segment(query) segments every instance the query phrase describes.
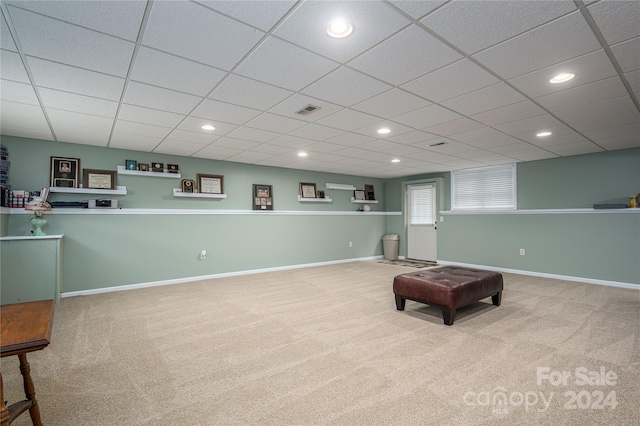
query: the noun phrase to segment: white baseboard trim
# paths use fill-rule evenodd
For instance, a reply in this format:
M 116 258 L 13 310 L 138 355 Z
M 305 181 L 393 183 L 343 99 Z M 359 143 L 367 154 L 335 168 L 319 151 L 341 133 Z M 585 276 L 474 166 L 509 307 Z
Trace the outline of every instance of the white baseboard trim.
M 131 290 L 161 286 L 179 284 L 205 280 L 229 277 L 255 274 L 304 268 L 361 261 L 366 261 L 382 259 L 383 255 L 359 258 L 355 258 L 313 263 L 293 265 L 269 268 L 233 272 L 183 278 L 118 286 L 95 289 L 66 292 L 61 293 L 61 298 L 91 295 L 113 292 Z
M 561 275 L 520 270 L 496 267 L 492 266 L 480 265 L 462 263 L 443 260 L 438 260 L 438 265 L 453 265 L 480 269 L 484 269 L 508 273 L 546 278 L 559 279 L 559 280 L 572 281 L 593 284 L 631 289 L 640 290 L 640 284 L 627 283 L 611 281 L 592 279 L 581 277 L 566 276 Z

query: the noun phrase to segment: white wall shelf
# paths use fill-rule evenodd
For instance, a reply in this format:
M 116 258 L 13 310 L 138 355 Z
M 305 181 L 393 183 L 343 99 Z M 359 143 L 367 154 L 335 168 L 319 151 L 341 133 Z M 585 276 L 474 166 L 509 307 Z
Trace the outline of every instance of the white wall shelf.
M 166 178 L 181 179 L 181 173 L 169 173 L 167 169 L 164 169 L 164 172 L 143 171 L 135 170 L 129 170 L 124 166 L 117 166 L 117 173 L 119 174 L 126 175 L 130 175 L 152 177 Z
M 51 193 L 63 193 L 86 194 L 91 194 L 114 195 L 127 195 L 127 191 L 126 186 L 117 186 L 117 189 L 113 190 L 105 189 L 76 188 L 51 187 L 50 190 Z
M 352 185 L 346 184 L 326 183 L 325 187 L 328 189 L 343 190 L 347 190 L 351 191 L 356 190 L 356 187 Z
M 332 199 L 328 197 L 322 198 L 309 198 L 301 197 L 299 194 L 298 197 L 298 201 L 301 202 L 324 202 L 329 203 L 327 202 L 332 202 Z
M 353 196 L 351 199 L 351 203 L 358 204 L 378 204 L 378 200 L 356 200 Z
M 181 191 L 181 189 L 175 188 L 173 190 L 173 196 L 176 197 L 181 197 L 202 198 L 219 199 L 223 199 L 227 198 L 227 194 L 220 194 L 198 193 L 186 193 Z

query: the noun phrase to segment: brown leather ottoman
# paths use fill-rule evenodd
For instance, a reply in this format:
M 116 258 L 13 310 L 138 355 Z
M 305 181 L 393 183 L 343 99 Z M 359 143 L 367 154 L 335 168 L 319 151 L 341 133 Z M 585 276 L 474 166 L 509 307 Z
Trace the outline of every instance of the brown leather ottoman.
M 442 311 L 444 323 L 452 326 L 455 317 L 456 309 L 463 306 L 491 296 L 493 305 L 500 306 L 503 287 L 503 279 L 500 273 L 490 271 L 452 266 L 446 266 L 439 268 L 399 275 L 394 278 L 393 287 L 397 310 L 403 311 L 405 307 L 405 300 L 408 299 L 423 303 L 440 307 Z

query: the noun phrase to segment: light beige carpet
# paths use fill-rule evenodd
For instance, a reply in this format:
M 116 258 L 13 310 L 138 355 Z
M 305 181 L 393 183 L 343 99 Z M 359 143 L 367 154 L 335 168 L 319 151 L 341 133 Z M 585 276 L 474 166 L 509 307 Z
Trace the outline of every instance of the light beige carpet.
M 490 298 L 461 310 L 453 326 L 444 326 L 439 309 L 408 301 L 405 312 L 396 311 L 391 287 L 393 276 L 416 270 L 372 261 L 327 266 L 64 299 L 56 312 L 52 343 L 46 350 L 29 355 L 43 421 L 48 426 L 129 425 L 508 425 L 635 425 L 640 417 L 640 291 L 506 274 L 501 307 L 492 307 Z M 1 359 L 6 398 L 13 402 L 22 395 L 17 357 Z M 25 413 L 13 425 L 30 425 L 29 416 Z M 602 369 L 608 374 L 606 384 L 599 375 Z M 583 383 L 582 376 L 591 377 L 593 384 Z

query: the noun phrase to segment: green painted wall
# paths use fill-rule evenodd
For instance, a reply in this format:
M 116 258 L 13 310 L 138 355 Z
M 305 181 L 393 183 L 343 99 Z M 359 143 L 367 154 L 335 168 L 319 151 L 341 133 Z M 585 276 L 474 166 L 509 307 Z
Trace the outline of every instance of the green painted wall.
M 228 199 L 173 198 L 171 189 L 179 186 L 180 180 L 173 179 L 118 175 L 118 185 L 127 186 L 128 196 L 106 196 L 51 193 L 51 200 L 85 200 L 91 198 L 118 198 L 125 209 L 131 208 L 174 209 L 179 213 L 185 209 L 203 210 L 203 214 L 154 214 L 136 215 L 112 214 L 66 214 L 70 210 L 58 209 L 46 217 L 50 221 L 44 229 L 47 234 L 64 234 L 64 291 L 69 292 L 251 270 L 382 255 L 381 239 L 386 229 L 386 215 L 374 213 L 385 209 L 383 180 L 361 177 L 321 173 L 114 149 L 16 138 L 3 136 L 2 141 L 8 148 L 12 157 L 11 179 L 14 189 L 36 190 L 48 185 L 50 156 L 67 156 L 81 159 L 81 168 L 114 170 L 128 159 L 150 163 L 154 161 L 179 164 L 183 178 L 195 179 L 197 172 L 224 175 L 224 188 Z M 351 184 L 361 189 L 366 184 L 373 184 L 379 203 L 370 205 L 373 214 L 355 213 L 360 205 L 351 203 L 352 191 L 327 190 L 326 194 L 334 200 L 330 203 L 306 203 L 297 201 L 299 182 L 316 182 L 318 189 L 324 189 L 326 182 Z M 252 187 L 254 183 L 273 185 L 275 213 L 289 211 L 295 214 L 252 213 Z M 11 214 L 8 219 L 8 234 L 13 235 L 28 235 L 30 230 L 26 214 Z M 198 259 L 202 248 L 209 252 L 205 260 Z M 1 264 L 3 269 L 14 265 Z

